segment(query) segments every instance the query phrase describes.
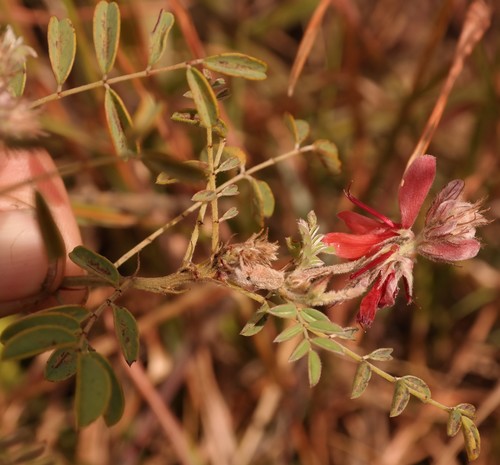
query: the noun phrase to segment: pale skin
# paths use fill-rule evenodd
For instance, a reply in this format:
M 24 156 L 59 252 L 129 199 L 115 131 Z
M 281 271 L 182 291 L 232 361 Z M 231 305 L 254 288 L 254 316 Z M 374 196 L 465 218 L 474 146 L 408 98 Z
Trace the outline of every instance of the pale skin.
M 36 217 L 34 206 L 34 195 L 35 189 L 42 194 L 60 231 L 67 253 L 81 243 L 81 236 L 62 179 L 56 174 L 56 168 L 52 159 L 45 149 L 16 150 L 0 149 L 0 217 L 0 317 L 16 313 L 23 313 L 62 304 L 79 303 L 85 299 L 85 293 L 81 290 L 60 289 L 63 277 L 81 275 L 83 271 L 66 257 L 52 263 L 49 262 Z M 8 187 L 29 180 L 35 181 L 27 183 L 13 190 Z

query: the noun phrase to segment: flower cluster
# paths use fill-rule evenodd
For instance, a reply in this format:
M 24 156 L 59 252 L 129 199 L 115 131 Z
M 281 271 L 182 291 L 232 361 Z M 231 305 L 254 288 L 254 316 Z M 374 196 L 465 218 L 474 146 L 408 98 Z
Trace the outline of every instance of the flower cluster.
M 30 108 L 28 102 L 16 96 L 12 89 L 16 79 L 24 79 L 24 68 L 26 59 L 30 56 L 36 57 L 35 51 L 30 47 L 24 44 L 22 38 L 16 38 L 11 28 L 7 27 L 4 33 L 0 38 L 0 140 L 31 138 L 40 134 L 40 128 L 38 120 L 38 114 Z
M 338 215 L 353 233 L 329 233 L 324 236 L 323 242 L 334 247 L 337 256 L 351 260 L 356 260 L 356 268 L 350 276 L 351 287 L 362 286 L 368 291 L 362 300 L 357 318 L 358 322 L 365 328 L 371 325 L 378 309 L 392 306 L 399 291 L 399 280 L 403 282 L 408 303 L 412 300 L 413 266 L 418 253 L 433 260 L 451 262 L 474 257 L 480 249 L 480 242 L 475 238 L 476 228 L 488 223 L 481 212 L 481 202 L 471 203 L 462 200 L 460 196 L 464 185 L 463 181 L 457 180 L 451 182 L 439 193 L 429 209 L 422 232 L 417 237 L 412 230 L 413 225 L 435 177 L 436 161 L 433 156 L 425 155 L 416 159 L 406 170 L 401 183 L 398 196 L 401 221 L 397 223 L 364 204 L 347 192 L 349 200 L 373 216 L 372 218 L 349 211 L 342 212 Z

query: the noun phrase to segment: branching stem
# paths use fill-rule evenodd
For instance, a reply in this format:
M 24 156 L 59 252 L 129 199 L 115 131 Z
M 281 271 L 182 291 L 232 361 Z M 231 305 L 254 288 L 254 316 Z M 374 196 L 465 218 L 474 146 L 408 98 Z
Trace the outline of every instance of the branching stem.
M 30 105 L 31 108 L 37 108 L 49 102 L 57 100 L 76 94 L 107 85 L 110 85 L 129 80 L 148 77 L 157 74 L 182 69 L 202 63 L 204 59 L 198 59 L 190 61 L 153 69 L 146 69 L 142 71 L 97 81 L 91 83 L 52 94 L 34 101 Z
M 192 213 L 200 208 L 204 204 L 201 202 L 195 202 L 188 208 L 151 234 L 117 260 L 114 264 L 117 268 L 146 247 L 167 230 L 175 225 Z M 314 145 L 309 145 L 296 149 L 292 150 L 254 166 L 250 169 L 237 175 L 219 186 L 215 191 L 217 194 L 230 185 L 234 184 L 245 178 L 246 176 L 254 173 L 292 157 L 301 154 L 314 151 L 315 149 Z

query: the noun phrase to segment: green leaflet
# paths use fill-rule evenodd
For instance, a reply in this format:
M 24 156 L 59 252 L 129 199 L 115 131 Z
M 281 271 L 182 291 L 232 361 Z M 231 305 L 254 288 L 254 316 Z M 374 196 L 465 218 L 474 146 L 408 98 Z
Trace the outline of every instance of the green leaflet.
M 285 113 L 285 123 L 288 128 L 293 136 L 296 147 L 299 147 L 305 140 L 309 135 L 310 131 L 310 125 L 305 121 L 300 119 L 296 119 L 289 113 Z
M 88 425 L 106 412 L 111 395 L 111 380 L 109 375 L 107 369 L 102 362 L 99 355 L 95 353 L 84 353 L 80 352 L 78 355 L 77 366 L 77 376 L 75 400 L 75 411 L 76 423 L 78 427 L 83 427 Z
M 105 367 L 110 379 L 110 387 L 111 389 L 109 402 L 104 413 L 104 419 L 108 427 L 117 423 L 121 418 L 123 414 L 125 406 L 125 401 L 122 387 L 118 380 L 114 371 L 106 358 L 95 352 L 93 355 Z
M 137 141 L 131 140 L 129 136 L 133 133 L 132 128 L 132 120 L 120 96 L 112 89 L 108 87 L 106 89 L 104 102 L 106 118 L 113 145 L 117 154 L 125 159 L 132 155 L 136 155 L 139 151 L 139 147 Z
M 9 80 L 8 85 L 8 89 L 11 94 L 15 97 L 21 97 L 24 92 L 26 81 L 26 63 L 23 63 L 21 69 Z
M 293 338 L 302 332 L 303 332 L 303 326 L 297 323 L 292 326 L 289 327 L 284 330 L 275 338 L 273 342 L 279 343 L 284 342 Z
M 225 53 L 208 57 L 203 60 L 205 67 L 213 71 L 236 77 L 240 77 L 251 80 L 261 80 L 266 79 L 267 65 L 262 61 L 244 54 L 238 53 Z
M 62 305 L 54 307 L 47 308 L 40 312 L 38 312 L 38 315 L 49 313 L 56 313 L 65 315 L 71 317 L 75 319 L 80 323 L 86 320 L 92 313 L 84 307 L 79 305 L 75 305 L 69 304 L 71 305 Z
M 316 337 L 311 340 L 313 344 L 319 347 L 334 353 L 341 354 L 345 353 L 344 352 L 342 346 L 332 339 L 328 338 Z
M 70 315 L 54 312 L 48 312 L 44 311 L 39 313 L 27 316 L 16 321 L 7 327 L 0 336 L 0 342 L 6 344 L 7 342 L 18 334 L 26 330 L 36 328 L 40 326 L 53 326 L 68 330 L 72 333 L 77 333 L 80 329 L 80 325 L 78 321 Z
M 268 309 L 267 305 L 263 305 L 260 310 L 255 313 L 251 317 L 240 332 L 241 335 L 246 336 L 252 336 L 260 332 L 263 328 L 269 316 Z
M 30 357 L 44 352 L 53 349 L 75 346 L 78 341 L 77 336 L 72 332 L 59 326 L 49 325 L 43 325 L 24 330 L 18 333 L 14 336 L 8 339 L 3 348 L 1 360 L 17 360 Z
M 98 64 L 103 75 L 106 76 L 113 67 L 117 52 L 120 33 L 120 27 L 121 23 L 120 16 L 120 12 L 116 2 L 109 3 L 105 1 L 100 1 L 96 7 L 93 20 L 93 35 L 94 43 Z
M 82 246 L 78 246 L 69 253 L 69 258 L 75 263 L 87 271 L 102 278 L 113 286 L 117 287 L 119 283 L 120 277 L 119 273 L 115 266 L 105 257 Z
M 137 360 L 139 352 L 139 332 L 136 320 L 129 310 L 124 307 L 113 305 L 114 326 L 116 335 L 120 345 L 121 350 L 128 365 L 130 366 L 133 362 Z
M 195 105 L 202 126 L 206 128 L 212 128 L 217 126 L 219 114 L 216 98 L 213 90 L 205 76 L 197 69 L 192 67 L 189 67 L 186 72 L 186 77 Z
M 331 173 L 335 175 L 340 173 L 341 169 L 341 162 L 338 155 L 338 150 L 335 144 L 330 141 L 326 140 L 318 140 L 313 143 L 316 152 L 325 166 Z
M 283 304 L 272 307 L 269 308 L 269 313 L 270 313 L 275 316 L 282 318 L 293 318 L 296 316 L 297 312 L 297 308 L 294 304 L 288 303 L 290 304 Z
M 296 347 L 290 356 L 288 360 L 289 362 L 293 362 L 299 360 L 309 352 L 311 348 L 310 342 L 306 339 L 303 339 Z
M 205 189 L 195 193 L 192 197 L 191 200 L 195 202 L 201 202 L 205 203 L 210 202 L 216 198 L 217 196 L 216 192 L 213 190 Z
M 64 349 L 58 349 L 52 353 L 47 362 L 44 371 L 44 376 L 48 381 L 55 382 L 63 381 L 76 374 L 77 368 L 77 356 L 78 352 L 72 348 L 68 348 Z
M 76 37 L 75 30 L 70 20 L 67 18 L 60 21 L 54 16 L 49 20 L 48 31 L 48 39 L 49 57 L 52 69 L 59 89 L 66 80 L 73 66 L 76 52 Z
M 462 428 L 462 432 L 464 439 L 467 456 L 469 461 L 474 460 L 478 458 L 480 454 L 481 444 L 479 432 L 476 426 L 471 419 L 466 416 L 461 416 Z
M 169 12 L 161 10 L 156 24 L 151 34 L 151 40 L 149 50 L 148 66 L 151 67 L 161 58 L 166 48 L 168 36 L 171 29 L 174 23 L 174 16 Z
M 253 190 L 254 196 L 253 198 L 257 216 L 257 221 L 262 227 L 264 223 L 264 218 L 268 218 L 272 216 L 275 206 L 275 201 L 274 196 L 271 189 L 268 184 L 264 181 L 258 180 L 252 177 L 247 178 Z
M 308 373 L 309 383 L 311 387 L 315 386 L 318 383 L 321 376 L 322 367 L 321 360 L 317 352 L 313 350 L 309 350 L 308 355 Z
M 392 360 L 392 356 L 393 348 L 380 348 L 375 350 L 363 358 L 377 361 L 387 361 Z
M 400 415 L 406 407 L 410 399 L 410 393 L 408 388 L 403 380 L 401 379 L 396 381 L 390 412 L 390 417 L 394 417 Z
M 372 372 L 371 367 L 368 362 L 362 361 L 358 366 L 354 377 L 353 382 L 351 393 L 351 399 L 357 398 L 361 396 L 365 390 L 371 378 Z

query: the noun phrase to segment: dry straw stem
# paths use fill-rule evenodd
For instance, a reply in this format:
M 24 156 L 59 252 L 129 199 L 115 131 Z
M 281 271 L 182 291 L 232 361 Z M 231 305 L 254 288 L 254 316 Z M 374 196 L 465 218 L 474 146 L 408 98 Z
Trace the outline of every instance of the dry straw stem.
M 304 66 L 306 60 L 310 52 L 320 27 L 321 22 L 331 0 L 321 0 L 314 12 L 305 32 L 298 51 L 290 74 L 288 88 L 288 96 L 292 96 L 294 91 L 295 86 Z
M 201 460 L 195 457 L 195 452 L 194 445 L 189 442 L 181 426 L 160 395 L 151 382 L 148 376 L 140 362 L 136 362 L 133 366 L 129 367 L 123 359 L 121 359 L 124 366 L 124 371 L 129 377 L 138 391 L 147 403 L 157 418 L 163 431 L 167 437 L 179 460 L 182 465 L 197 465 Z
M 463 68 L 465 59 L 469 56 L 475 46 L 482 37 L 490 24 L 491 11 L 487 4 L 482 0 L 476 0 L 469 6 L 461 33 L 454 56 L 453 61 L 444 84 L 442 88 L 433 110 L 427 122 L 419 141 L 407 163 L 407 169 L 417 157 L 424 155 L 428 147 L 442 116 L 443 112 L 452 89 Z

